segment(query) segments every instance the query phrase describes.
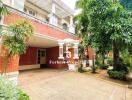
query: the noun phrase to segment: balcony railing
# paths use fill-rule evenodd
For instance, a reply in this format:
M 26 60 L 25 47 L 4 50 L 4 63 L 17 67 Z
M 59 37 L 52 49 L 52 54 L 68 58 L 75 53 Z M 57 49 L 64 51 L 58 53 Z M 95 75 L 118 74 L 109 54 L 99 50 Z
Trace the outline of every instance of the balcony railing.
M 74 35 L 75 34 L 68 31 L 69 30 L 64 30 L 61 25 L 60 27 L 58 26 L 53 25 L 46 21 L 40 19 L 32 15 L 26 13 L 22 11 L 16 9 L 7 5 L 5 5 L 9 11 L 9 12 L 16 13 L 21 16 L 25 18 L 33 20 L 38 22 L 39 23 L 44 24 L 45 26 L 45 24 L 60 31 L 64 32 L 68 34 Z

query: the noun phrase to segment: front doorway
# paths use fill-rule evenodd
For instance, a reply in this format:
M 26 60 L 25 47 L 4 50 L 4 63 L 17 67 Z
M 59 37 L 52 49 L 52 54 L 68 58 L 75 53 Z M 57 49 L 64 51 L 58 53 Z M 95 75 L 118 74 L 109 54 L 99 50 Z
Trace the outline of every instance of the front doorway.
M 38 52 L 38 65 L 39 63 L 41 68 L 47 67 L 46 64 L 46 49 L 39 49 Z

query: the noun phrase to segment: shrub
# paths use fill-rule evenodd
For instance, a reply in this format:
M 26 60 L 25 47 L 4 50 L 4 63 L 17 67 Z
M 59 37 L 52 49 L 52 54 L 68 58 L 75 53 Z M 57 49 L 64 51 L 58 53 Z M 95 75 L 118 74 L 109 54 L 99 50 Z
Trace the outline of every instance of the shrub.
M 98 67 L 100 65 L 100 61 L 98 60 L 96 60 L 95 63 Z
M 16 87 L 17 86 L 13 84 L 13 83 L 6 79 L 6 77 L 2 76 L 0 76 L 0 100 L 29 100 L 29 98 L 26 94 Z
M 18 92 L 16 86 L 9 81 L 4 79 L 6 78 L 2 76 L 0 76 L 0 100 L 18 100 L 18 95 L 17 94 Z
M 113 65 L 113 61 L 112 58 L 108 58 L 107 60 L 107 64 L 111 66 Z
M 29 96 L 21 90 L 19 88 L 18 92 L 19 98 L 18 100 L 29 100 Z
M 86 71 L 83 70 L 83 65 L 82 63 L 78 69 L 78 72 L 82 73 Z
M 127 77 L 126 76 L 127 72 L 125 71 L 120 71 L 108 70 L 107 72 L 111 78 L 123 80 Z
M 122 60 L 123 58 L 123 63 L 127 66 L 130 72 L 132 72 L 132 63 L 131 58 L 132 60 L 132 55 L 129 50 L 124 50 L 121 54 Z
M 100 66 L 102 63 L 102 59 L 101 58 L 97 58 L 95 62 L 95 65 Z
M 98 67 L 99 66 L 100 69 L 107 69 L 108 67 L 108 65 L 104 64 L 102 64 L 102 60 L 99 58 L 98 58 L 95 63 Z
M 100 68 L 103 69 L 107 69 L 108 67 L 108 65 L 104 64 L 100 64 Z
M 107 72 L 111 78 L 117 79 L 121 79 L 121 80 L 126 78 L 126 76 L 128 73 L 128 66 L 122 62 L 122 60 L 121 58 L 117 64 L 116 63 L 117 67 L 115 67 L 111 70 L 107 70 L 109 71 Z

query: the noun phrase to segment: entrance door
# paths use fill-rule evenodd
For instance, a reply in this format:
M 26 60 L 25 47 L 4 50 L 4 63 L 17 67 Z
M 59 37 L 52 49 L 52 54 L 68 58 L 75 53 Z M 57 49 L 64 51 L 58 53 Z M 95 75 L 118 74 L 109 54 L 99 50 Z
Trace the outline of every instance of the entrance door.
M 39 49 L 38 52 L 38 64 L 40 64 L 42 66 L 46 64 L 46 50 L 44 49 Z

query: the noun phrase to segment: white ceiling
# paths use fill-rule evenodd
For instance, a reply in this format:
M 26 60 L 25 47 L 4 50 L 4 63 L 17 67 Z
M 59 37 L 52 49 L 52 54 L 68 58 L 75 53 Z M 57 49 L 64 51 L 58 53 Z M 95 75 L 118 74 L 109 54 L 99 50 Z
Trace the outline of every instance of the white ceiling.
M 33 36 L 29 39 L 28 46 L 36 47 L 47 48 L 58 46 L 58 41 L 55 39 L 51 39 L 47 38 L 44 36 L 39 36 L 35 35 Z

